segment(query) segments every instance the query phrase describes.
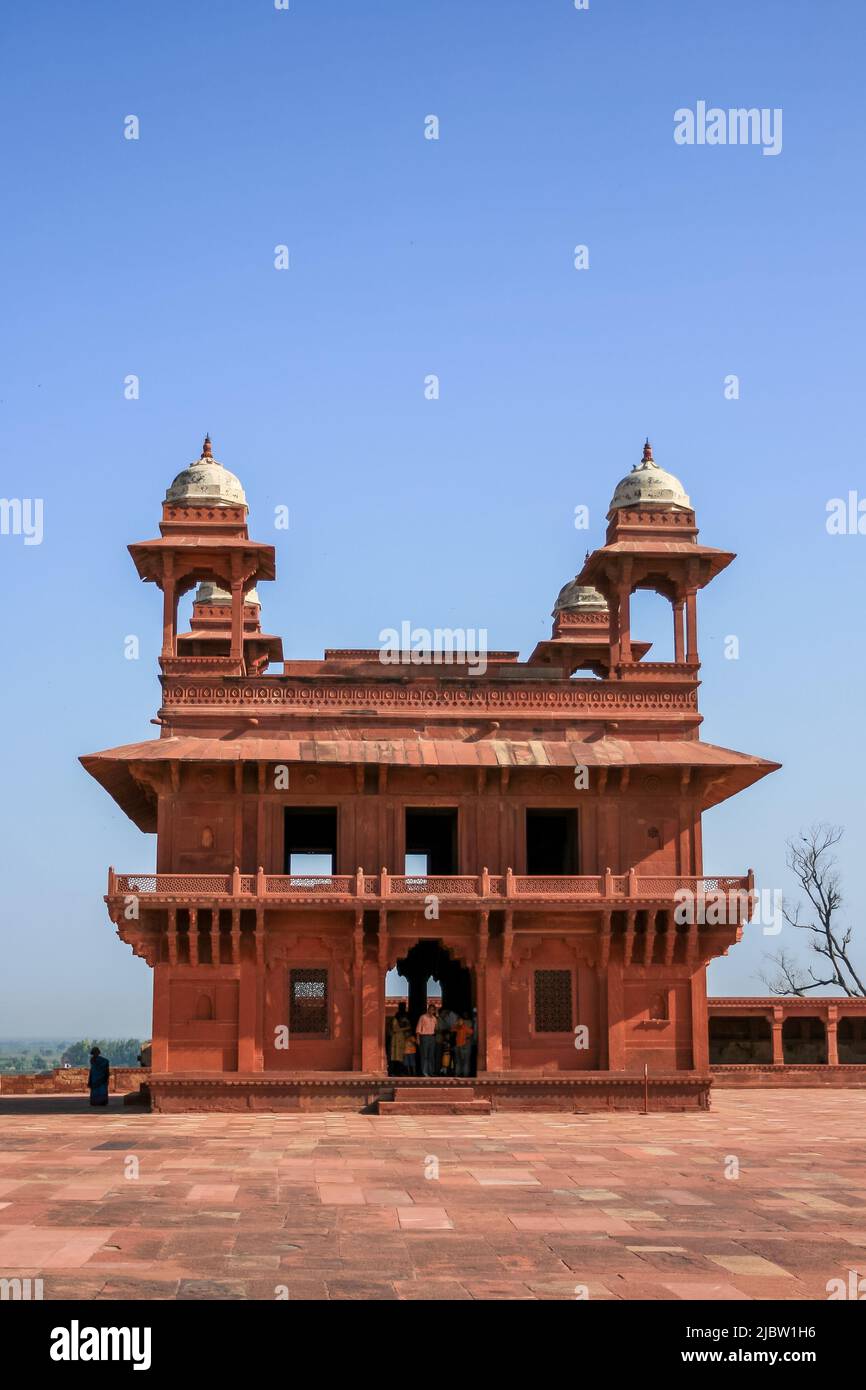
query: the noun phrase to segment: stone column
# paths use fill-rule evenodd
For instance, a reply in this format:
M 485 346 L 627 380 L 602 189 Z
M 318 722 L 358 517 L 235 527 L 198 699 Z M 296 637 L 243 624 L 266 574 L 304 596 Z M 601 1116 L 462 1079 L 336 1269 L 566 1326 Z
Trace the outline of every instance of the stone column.
M 706 1073 L 709 1069 L 708 1014 L 706 992 L 706 968 L 702 965 L 692 975 L 690 984 L 691 988 L 692 1065 L 694 1070 Z
M 220 930 L 220 910 L 218 905 L 214 904 L 211 909 L 211 961 L 212 965 L 217 966 L 221 965 Z
M 190 907 L 188 911 L 188 936 L 189 964 L 194 967 L 198 967 L 199 961 L 198 908 Z
M 362 1036 L 361 1041 L 361 1063 L 363 1072 L 381 1074 L 383 1070 L 380 1042 L 380 1017 L 383 1010 L 380 1001 L 380 987 L 378 961 L 376 957 L 365 951 L 364 956 L 361 1013 Z
M 625 1071 L 625 1025 L 623 967 L 618 961 L 610 960 L 607 969 L 607 1008 L 608 1040 L 608 1069 L 612 1071 Z
M 598 1042 L 595 1050 L 596 1056 L 596 1067 L 600 1070 L 609 1069 L 609 1059 L 608 1050 L 609 1042 L 607 1010 L 608 1000 L 608 990 L 607 971 L 599 967 L 596 972 L 597 1016 Z
M 378 1022 L 378 1031 L 380 1066 L 387 1071 L 387 1050 L 385 1036 L 386 1021 L 385 998 L 385 983 L 388 969 L 389 957 L 389 944 L 387 914 L 384 910 L 379 913 L 378 968 L 378 995 L 379 999 Z
M 153 1073 L 163 1073 L 169 1070 L 170 997 L 172 969 L 169 965 L 159 963 L 154 965 L 152 1039 L 151 1065 Z
M 239 970 L 238 1048 L 237 1071 L 242 1072 L 251 1072 L 262 1069 L 256 1066 L 257 998 L 257 984 L 258 970 L 254 960 L 247 959 L 242 961 Z
M 172 658 L 176 653 L 176 624 L 177 602 L 176 584 L 173 574 L 169 573 L 165 577 L 163 585 L 163 627 L 162 658 Z
M 618 599 L 620 616 L 619 625 L 620 661 L 624 663 L 630 663 L 632 659 L 630 632 L 630 586 L 627 579 L 621 585 L 618 591 Z
M 363 911 L 359 910 L 356 914 L 353 937 L 353 1070 L 362 1070 L 363 971 L 364 963 L 363 930 Z
M 255 950 L 252 958 L 240 962 L 239 973 L 238 1062 L 238 1072 L 261 1072 L 264 1067 L 264 980 L 265 972 L 264 929 L 264 909 L 259 906 L 256 910 Z
M 609 591 L 609 658 L 611 675 L 615 677 L 621 660 L 620 615 L 619 593 L 615 585 Z
M 231 587 L 231 659 L 236 662 L 242 661 L 243 655 L 243 606 L 244 602 L 243 579 L 233 577 Z
M 697 628 L 696 589 L 689 589 L 686 596 L 687 644 L 686 660 L 691 663 L 699 663 L 698 653 Z
M 487 967 L 489 943 L 489 912 L 485 910 L 479 914 L 479 928 L 476 973 L 476 1000 L 478 1035 L 476 1040 L 477 1048 L 477 1069 L 479 1073 L 483 1070 L 488 1070 L 486 1059 L 487 1025 Z
M 502 966 L 500 991 L 501 1007 L 502 1064 L 504 1070 L 509 1070 L 511 1065 L 511 987 L 513 956 L 513 912 L 509 910 L 505 913 L 502 943 Z
M 505 985 L 501 959 L 495 949 L 489 950 L 483 975 L 484 985 L 484 1033 L 485 1045 L 484 1068 L 487 1072 L 500 1072 L 505 1069 L 503 1031 L 504 997 Z
M 387 917 L 384 911 L 379 912 L 379 944 L 376 950 L 363 950 L 363 961 L 361 1001 L 361 1066 L 365 1073 L 383 1074 L 385 1070 L 383 1050 L 384 1008 L 384 978 L 381 972 L 380 964 L 382 939 L 387 930 Z
M 827 1032 L 828 1066 L 839 1066 L 837 1028 L 838 1030 L 838 1008 L 834 1005 L 828 1005 L 826 1026 Z
M 609 1050 L 608 985 L 608 976 L 612 938 L 612 911 L 607 909 L 602 912 L 599 928 L 599 939 L 596 978 L 598 1044 L 596 1050 L 596 1067 L 600 1070 L 610 1069 Z
M 783 1038 L 782 1034 L 784 1017 L 782 1008 L 777 1006 L 773 1010 L 771 1017 L 772 1031 L 772 1060 L 774 1065 L 782 1065 L 784 1061 Z
M 677 663 L 683 663 L 685 658 L 684 643 L 684 600 L 680 598 L 673 601 L 672 605 L 674 629 L 674 658 Z

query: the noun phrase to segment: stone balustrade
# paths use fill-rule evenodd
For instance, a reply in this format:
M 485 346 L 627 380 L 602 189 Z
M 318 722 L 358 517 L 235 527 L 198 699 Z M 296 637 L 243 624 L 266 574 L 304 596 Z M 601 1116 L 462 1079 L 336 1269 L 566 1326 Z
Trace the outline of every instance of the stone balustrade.
M 478 875 L 393 875 L 384 870 L 373 876 L 359 868 L 354 875 L 271 875 L 261 869 L 255 874 L 230 873 L 220 874 L 118 873 L 110 868 L 107 897 L 111 900 L 131 896 L 159 902 L 213 901 L 223 899 L 238 904 L 327 899 L 337 905 L 365 899 L 369 907 L 390 899 L 395 906 L 402 899 L 421 901 L 431 896 L 469 905 L 524 905 L 530 902 L 595 902 L 621 906 L 637 902 L 673 904 L 678 894 L 704 904 L 721 902 L 734 908 L 723 920 L 747 921 L 754 892 L 754 878 L 751 871 L 745 876 L 702 876 L 642 875 L 633 869 L 625 874 L 554 876 L 516 876 L 509 867 L 504 875 L 492 875 L 485 869 Z

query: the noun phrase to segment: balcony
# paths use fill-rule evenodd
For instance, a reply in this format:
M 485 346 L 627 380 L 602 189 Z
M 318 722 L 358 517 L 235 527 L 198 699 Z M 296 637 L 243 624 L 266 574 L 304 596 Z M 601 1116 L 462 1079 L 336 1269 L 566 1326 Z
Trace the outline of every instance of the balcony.
M 518 876 L 509 869 L 504 875 L 439 876 L 368 874 L 359 869 L 354 875 L 315 876 L 254 874 L 191 874 L 117 873 L 110 868 L 107 899 L 116 900 L 132 896 L 154 906 L 219 905 L 239 907 L 302 905 L 328 905 L 337 908 L 421 908 L 431 896 L 452 907 L 499 909 L 538 906 L 606 906 L 619 909 L 649 905 L 673 906 L 676 894 L 690 894 L 696 902 L 708 904 L 736 895 L 744 908 L 735 920 L 748 921 L 747 905 L 754 895 L 754 876 L 719 877 L 701 876 L 647 876 L 636 873 L 568 876 Z

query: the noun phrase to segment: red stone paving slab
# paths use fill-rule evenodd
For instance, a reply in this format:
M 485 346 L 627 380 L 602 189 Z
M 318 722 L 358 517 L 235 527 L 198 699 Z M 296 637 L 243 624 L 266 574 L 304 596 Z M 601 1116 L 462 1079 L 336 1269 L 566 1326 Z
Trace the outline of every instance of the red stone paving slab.
M 98 1116 L 62 1100 L 53 1107 L 0 1104 L 0 1277 L 42 1277 L 47 1299 L 178 1299 L 441 1300 L 824 1299 L 828 1280 L 866 1274 L 866 1093 L 855 1091 L 730 1091 L 716 1093 L 710 1113 L 633 1115 L 495 1114 L 488 1117 L 327 1115 L 148 1115 L 111 1107 Z M 128 1157 L 138 1158 L 139 1178 L 125 1176 Z M 739 1163 L 739 1177 L 729 1178 L 731 1156 Z

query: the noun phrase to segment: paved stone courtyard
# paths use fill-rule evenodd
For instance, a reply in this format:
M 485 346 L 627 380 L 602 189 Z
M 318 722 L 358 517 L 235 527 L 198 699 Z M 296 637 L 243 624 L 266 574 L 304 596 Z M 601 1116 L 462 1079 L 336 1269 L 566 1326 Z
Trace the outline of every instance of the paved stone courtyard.
M 0 1276 L 43 1277 L 45 1298 L 104 1299 L 574 1299 L 584 1287 L 591 1299 L 826 1299 L 826 1281 L 866 1269 L 866 1091 L 716 1091 L 710 1114 L 581 1116 L 524 1114 L 465 1117 L 150 1115 L 113 1103 L 108 1111 L 89 1110 L 85 1099 L 0 1099 Z

